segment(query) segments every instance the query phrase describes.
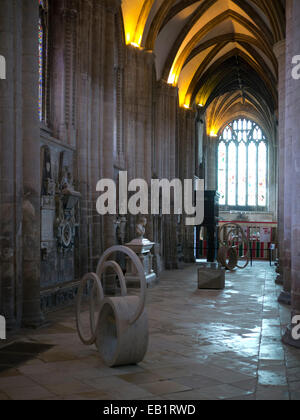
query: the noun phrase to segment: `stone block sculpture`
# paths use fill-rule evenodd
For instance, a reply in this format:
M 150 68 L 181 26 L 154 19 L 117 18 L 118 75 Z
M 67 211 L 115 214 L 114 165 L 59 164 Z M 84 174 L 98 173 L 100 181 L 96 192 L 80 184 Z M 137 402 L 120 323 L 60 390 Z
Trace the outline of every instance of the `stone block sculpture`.
M 225 288 L 225 269 L 216 263 L 200 263 L 198 270 L 198 289 L 206 289 L 221 290 Z
M 140 260 L 133 250 L 123 246 L 114 246 L 106 251 L 101 258 L 98 265 L 96 273 L 90 273 L 83 277 L 78 292 L 76 312 L 78 334 L 82 342 L 86 345 L 96 345 L 103 361 L 107 366 L 112 367 L 136 364 L 142 361 L 146 353 L 148 346 L 148 319 L 145 309 L 146 287 L 146 280 L 143 266 Z M 128 296 L 125 278 L 119 264 L 115 261 L 108 259 L 116 252 L 123 253 L 130 259 L 136 270 L 140 281 L 140 296 Z M 105 297 L 101 281 L 101 277 L 107 269 L 111 269 L 115 272 L 119 279 L 121 290 L 121 296 L 111 297 Z M 81 310 L 83 294 L 89 281 L 94 285 L 90 289 L 90 336 L 85 338 L 81 318 Z M 99 313 L 95 320 L 95 291 L 100 304 Z

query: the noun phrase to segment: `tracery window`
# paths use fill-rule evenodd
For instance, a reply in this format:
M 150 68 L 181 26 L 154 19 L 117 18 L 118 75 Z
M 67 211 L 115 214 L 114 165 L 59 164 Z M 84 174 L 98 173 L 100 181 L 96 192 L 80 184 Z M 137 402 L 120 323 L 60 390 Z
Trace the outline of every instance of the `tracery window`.
M 267 208 L 268 194 L 268 143 L 262 130 L 257 124 L 252 121 L 239 119 L 232 122 L 225 127 L 219 139 L 218 152 L 218 190 L 221 196 L 220 203 L 224 208 L 242 210 L 263 210 Z
M 39 20 L 38 37 L 39 59 L 39 81 L 38 104 L 38 109 L 39 117 L 40 121 L 46 122 L 47 96 L 47 86 L 48 78 L 47 80 L 48 62 L 48 0 L 38 0 L 39 4 Z

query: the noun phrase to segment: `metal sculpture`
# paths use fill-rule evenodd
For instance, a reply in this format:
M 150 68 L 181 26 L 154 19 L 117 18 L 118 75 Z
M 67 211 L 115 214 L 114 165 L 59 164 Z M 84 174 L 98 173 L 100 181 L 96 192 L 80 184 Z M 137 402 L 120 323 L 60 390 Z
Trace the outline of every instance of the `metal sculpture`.
M 122 246 L 114 246 L 106 251 L 101 258 L 98 265 L 96 273 L 90 273 L 84 276 L 80 284 L 78 292 L 76 311 L 77 328 L 80 339 L 86 345 L 91 345 L 96 344 L 101 357 L 105 364 L 110 367 L 136 364 L 142 361 L 146 353 L 148 346 L 148 321 L 145 309 L 146 289 L 146 281 L 144 269 L 138 256 L 129 248 Z M 135 266 L 140 280 L 140 296 L 128 296 L 125 278 L 121 268 L 117 262 L 109 259 L 110 256 L 117 252 L 125 253 Z M 101 278 L 107 269 L 112 269 L 118 277 L 121 290 L 121 296 L 105 297 L 101 281 Z M 84 336 L 81 320 L 81 312 L 82 298 L 87 285 L 90 280 L 94 283 L 90 291 L 90 327 L 91 333 L 89 337 Z M 100 305 L 98 317 L 95 320 L 95 292 L 97 292 L 97 298 Z
M 219 239 L 220 247 L 218 253 L 218 260 L 221 265 L 231 271 L 235 270 L 237 268 L 244 269 L 248 266 L 249 262 L 249 250 L 247 238 L 242 228 L 239 224 L 235 223 L 225 223 L 219 231 Z M 246 249 L 246 252 L 241 256 L 239 256 L 239 248 L 242 244 L 242 249 Z M 244 261 L 244 264 L 240 264 L 239 261 Z M 229 229 L 226 233 L 226 229 L 229 228 Z

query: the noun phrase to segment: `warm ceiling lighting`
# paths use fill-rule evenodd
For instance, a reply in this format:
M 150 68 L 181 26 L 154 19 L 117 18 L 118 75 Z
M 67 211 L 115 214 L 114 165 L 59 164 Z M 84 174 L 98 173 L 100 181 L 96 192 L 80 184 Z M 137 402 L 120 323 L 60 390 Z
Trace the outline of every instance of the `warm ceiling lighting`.
M 190 109 L 190 106 L 186 104 L 183 105 L 185 109 Z
M 176 77 L 175 73 L 170 73 L 168 80 L 168 84 L 173 85 L 175 84 L 175 77 Z
M 142 35 L 141 34 L 138 38 L 136 35 L 135 40 L 135 41 L 130 43 L 130 45 L 131 45 L 136 48 L 141 48 L 142 39 Z
M 209 137 L 217 137 L 217 134 L 212 130 L 209 135 L 211 136 Z

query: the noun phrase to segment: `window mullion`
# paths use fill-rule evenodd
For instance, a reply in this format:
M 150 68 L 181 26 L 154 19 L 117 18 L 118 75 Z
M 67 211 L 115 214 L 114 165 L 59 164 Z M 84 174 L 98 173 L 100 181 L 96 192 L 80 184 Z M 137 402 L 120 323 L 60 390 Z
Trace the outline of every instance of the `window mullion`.
M 258 158 L 259 150 L 259 143 L 257 143 L 256 146 L 256 207 L 258 211 L 258 191 L 259 173 L 259 156 Z
M 249 139 L 247 139 L 246 150 L 246 205 L 248 208 L 249 204 L 249 195 L 248 197 L 249 189 Z
M 238 200 L 239 193 L 239 148 L 237 143 L 235 143 L 236 145 L 236 157 L 237 155 L 236 162 L 236 206 L 240 205 L 239 204 L 239 198 Z
M 228 177 L 228 157 L 229 153 L 228 152 L 229 146 L 227 142 L 226 143 L 226 198 L 225 202 L 227 207 L 228 205 L 229 188 Z

